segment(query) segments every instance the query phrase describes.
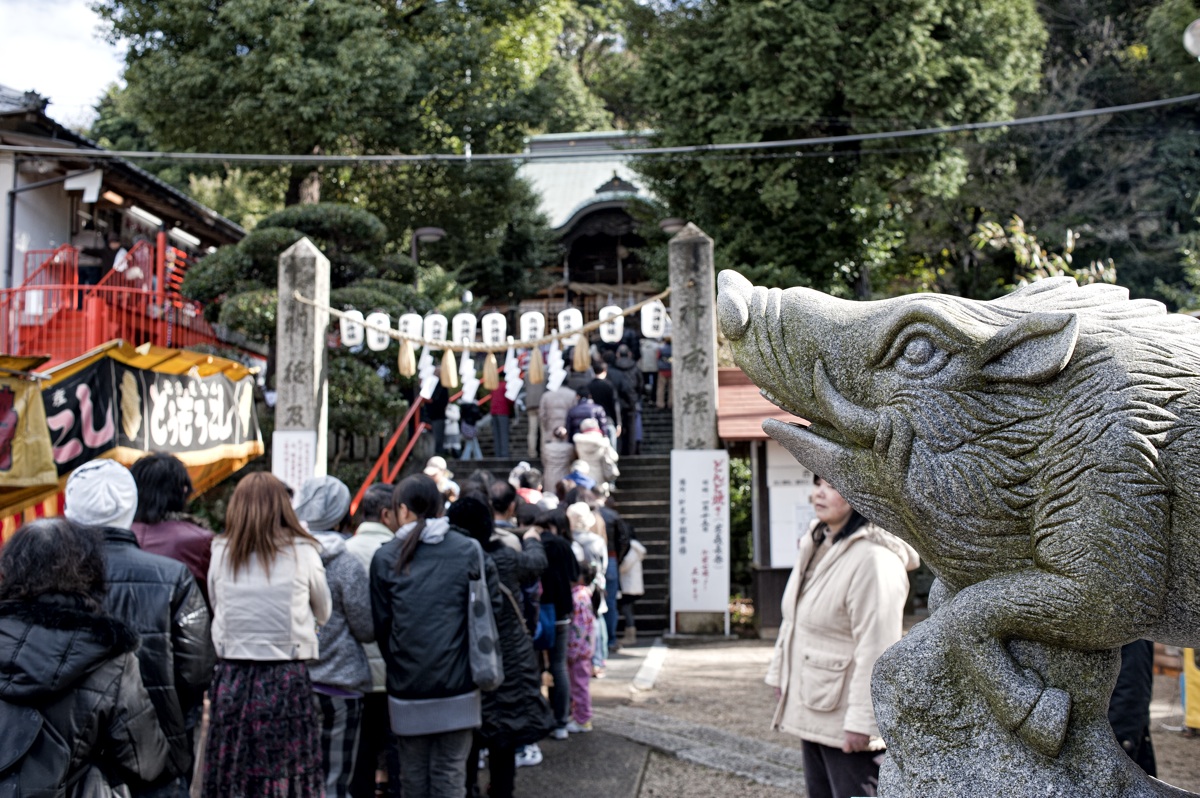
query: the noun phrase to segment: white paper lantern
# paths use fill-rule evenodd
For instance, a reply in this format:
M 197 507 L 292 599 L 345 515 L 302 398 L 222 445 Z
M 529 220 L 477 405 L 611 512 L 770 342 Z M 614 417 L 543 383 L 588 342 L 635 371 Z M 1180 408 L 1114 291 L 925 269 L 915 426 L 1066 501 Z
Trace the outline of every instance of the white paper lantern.
M 482 316 L 482 339 L 484 343 L 494 347 L 507 341 L 507 319 L 503 314 L 494 312 Z
M 622 308 L 611 304 L 601 309 L 599 313 L 599 319 L 606 322 L 599 327 L 600 339 L 606 343 L 617 343 L 621 341 L 624 329 L 624 320 Z
M 340 335 L 342 344 L 347 347 L 357 347 L 363 344 L 365 336 L 365 330 L 362 324 L 364 317 L 360 310 L 349 310 L 340 320 Z
M 477 327 L 477 318 L 473 313 L 463 313 L 455 314 L 452 323 L 452 340 L 456 342 L 465 343 L 473 342 L 475 338 Z
M 391 341 L 390 336 L 385 332 L 378 329 L 368 328 L 366 332 L 366 342 L 369 349 L 373 351 L 383 351 L 387 349 Z M 374 312 L 366 316 L 365 320 L 366 324 L 379 328 L 390 329 L 390 318 L 387 313 Z
M 529 341 L 541 338 L 544 334 L 546 320 L 544 315 L 539 312 L 533 311 L 522 314 L 520 321 L 521 341 Z
M 577 330 L 583 326 L 583 319 L 582 312 L 576 308 L 567 308 L 559 313 L 557 318 L 559 331 L 565 334 Z
M 446 339 L 448 330 L 448 322 L 445 316 L 440 314 L 432 314 L 424 318 L 423 331 L 423 337 L 428 341 L 441 341 Z
M 665 306 L 660 300 L 655 300 L 642 308 L 641 315 L 641 328 L 643 337 L 654 339 L 661 339 L 666 331 L 667 314 Z
M 413 313 L 408 313 L 401 316 L 399 320 L 398 329 L 401 334 L 410 338 L 419 339 L 423 337 L 423 319 L 419 314 Z

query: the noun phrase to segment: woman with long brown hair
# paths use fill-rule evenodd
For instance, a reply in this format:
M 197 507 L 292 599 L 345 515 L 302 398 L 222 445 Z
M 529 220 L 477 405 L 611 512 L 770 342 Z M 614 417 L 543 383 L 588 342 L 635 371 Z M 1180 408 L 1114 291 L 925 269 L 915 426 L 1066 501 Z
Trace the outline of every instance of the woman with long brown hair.
M 210 691 L 212 716 L 205 759 L 204 795 L 209 796 L 316 798 L 324 794 L 320 737 L 306 661 L 319 657 L 316 627 L 329 619 L 332 604 L 318 543 L 298 521 L 283 483 L 268 473 L 253 473 L 239 483 L 227 508 L 225 533 L 215 539 L 207 583 L 213 610 L 212 636 L 219 659 Z

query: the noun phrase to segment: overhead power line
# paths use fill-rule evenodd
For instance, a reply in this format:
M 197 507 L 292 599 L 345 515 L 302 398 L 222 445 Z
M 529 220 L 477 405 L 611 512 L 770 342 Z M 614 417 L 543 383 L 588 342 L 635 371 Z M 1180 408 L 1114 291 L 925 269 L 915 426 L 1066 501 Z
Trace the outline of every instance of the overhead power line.
M 522 162 L 589 160 L 600 158 L 650 157 L 795 148 L 931 136 L 1035 125 L 1102 116 L 1125 114 L 1200 101 L 1200 93 L 1145 102 L 997 121 L 968 123 L 946 126 L 770 141 L 701 144 L 665 147 L 636 147 L 599 151 L 548 151 L 544 152 L 467 154 L 451 153 L 335 155 L 301 155 L 254 153 L 206 153 L 157 151 L 71 150 L 55 147 L 0 145 L 0 152 L 44 156 L 84 156 L 94 159 L 120 158 L 127 159 L 163 159 L 198 162 L 239 162 L 328 165 L 448 162 L 482 162 L 497 161 Z

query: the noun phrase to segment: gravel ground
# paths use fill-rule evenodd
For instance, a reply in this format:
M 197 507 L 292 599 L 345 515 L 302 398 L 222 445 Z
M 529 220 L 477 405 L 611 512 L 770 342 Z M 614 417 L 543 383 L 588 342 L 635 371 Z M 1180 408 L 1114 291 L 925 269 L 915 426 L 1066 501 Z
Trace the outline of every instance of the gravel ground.
M 1194 792 L 1200 792 L 1200 738 L 1185 738 L 1179 731 L 1182 727 L 1182 711 L 1180 703 L 1180 687 L 1178 678 L 1162 676 L 1156 676 L 1154 694 L 1151 709 L 1151 737 L 1158 765 L 1158 777 L 1171 785 Z
M 800 748 L 800 741 L 790 735 L 771 731 L 769 727 L 775 704 L 773 690 L 763 683 L 773 646 L 770 641 L 740 641 L 724 644 L 671 648 L 661 674 L 653 690 L 634 694 L 631 704 L 686 721 L 720 727 L 727 731 L 788 747 Z M 1178 730 L 1182 724 L 1178 679 L 1157 675 L 1152 709 L 1152 736 L 1161 780 L 1180 788 L 1200 793 L 1200 737 L 1187 739 Z M 782 791 L 654 753 L 643 784 L 641 796 L 721 796 L 725 795 L 768 796 L 783 795 Z M 677 788 L 670 779 L 679 779 Z
M 684 720 L 719 727 L 727 731 L 788 747 L 800 748 L 800 741 L 791 735 L 775 732 L 769 728 L 775 705 L 774 690 L 763 682 L 773 647 L 770 641 L 738 641 L 726 644 L 671 648 L 662 672 L 653 690 L 633 697 L 633 704 Z
M 795 794 L 784 790 L 755 783 L 751 780 L 682 761 L 675 758 L 652 752 L 649 757 L 638 798 L 727 798 L 732 795 L 741 798 L 796 798 Z

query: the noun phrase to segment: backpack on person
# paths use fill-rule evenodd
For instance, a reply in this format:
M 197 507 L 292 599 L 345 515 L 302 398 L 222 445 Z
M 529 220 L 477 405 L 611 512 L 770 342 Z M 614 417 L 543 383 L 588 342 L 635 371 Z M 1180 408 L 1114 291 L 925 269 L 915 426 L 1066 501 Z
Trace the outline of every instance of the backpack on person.
M 71 747 L 61 733 L 47 721 L 41 712 L 35 708 L 13 704 L 0 700 L 0 798 L 53 798 L 66 793 L 64 788 L 71 762 Z

